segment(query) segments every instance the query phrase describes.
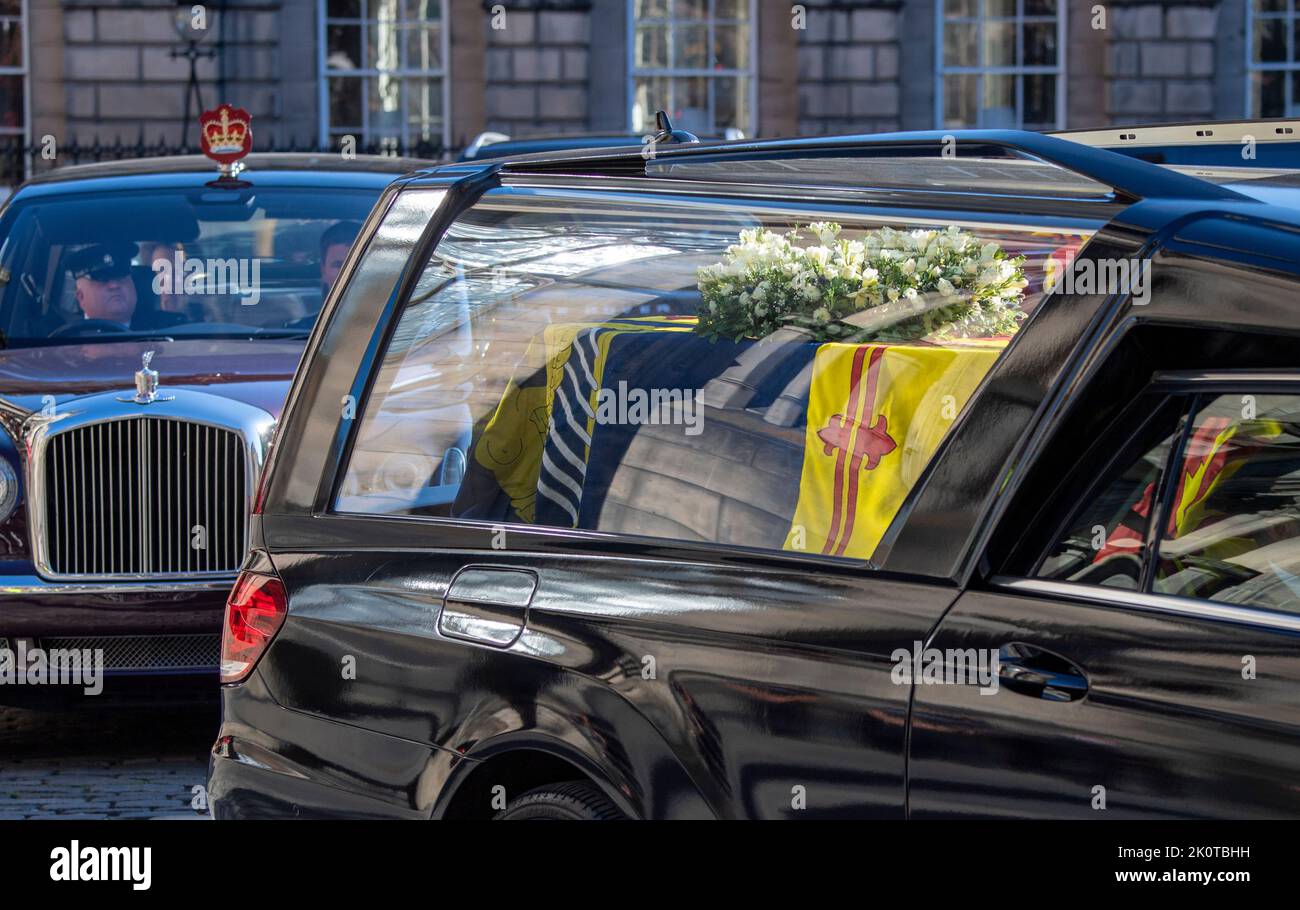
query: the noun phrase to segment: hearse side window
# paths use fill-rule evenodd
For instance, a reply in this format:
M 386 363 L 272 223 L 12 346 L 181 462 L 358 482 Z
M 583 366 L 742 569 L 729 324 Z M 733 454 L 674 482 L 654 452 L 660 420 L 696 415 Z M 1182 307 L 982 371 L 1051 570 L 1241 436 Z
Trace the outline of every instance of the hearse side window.
M 1175 494 L 1162 530 L 1154 576 L 1154 592 L 1295 613 L 1300 613 L 1300 395 L 1229 394 L 1201 400 L 1185 448 Z
M 1195 400 L 1190 427 L 1181 428 L 1172 408 L 1113 463 L 1107 480 L 1094 492 L 1036 573 L 1039 577 L 1141 591 L 1147 539 L 1156 538 L 1156 552 L 1149 592 L 1300 614 L 1300 396 L 1263 394 L 1213 395 Z M 1150 522 L 1159 521 L 1159 534 L 1151 535 Z
M 470 519 L 868 558 L 942 438 L 1041 295 L 1045 272 L 1069 261 L 1089 236 L 1080 230 L 998 227 L 938 219 L 922 225 L 839 215 L 836 222 L 770 208 L 632 198 L 615 204 L 600 195 L 517 190 L 492 191 L 448 229 L 414 288 L 372 382 L 334 507 L 339 512 Z
M 1164 402 L 1115 456 L 1096 487 L 1083 497 L 1083 505 L 1035 573 L 1037 577 L 1137 591 L 1142 588 L 1145 549 L 1154 505 L 1158 500 L 1171 450 L 1179 441 L 1185 404 L 1182 399 Z

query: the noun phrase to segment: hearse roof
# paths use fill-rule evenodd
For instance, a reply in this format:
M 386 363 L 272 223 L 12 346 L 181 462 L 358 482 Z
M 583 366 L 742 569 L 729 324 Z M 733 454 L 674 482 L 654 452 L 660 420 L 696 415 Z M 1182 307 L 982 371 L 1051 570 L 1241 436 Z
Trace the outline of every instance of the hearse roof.
M 571 150 L 504 158 L 481 165 L 505 175 L 559 175 L 593 177 L 643 177 L 766 185 L 833 185 L 839 188 L 895 188 L 927 191 L 1062 197 L 1072 199 L 1112 196 L 1116 202 L 1156 197 L 1226 202 L 1247 198 L 1228 188 L 1120 153 L 1038 133 L 1009 130 L 938 131 L 714 143 L 659 143 L 647 154 L 643 146 Z M 445 175 L 467 166 L 463 164 L 430 170 L 430 175 Z M 844 168 L 848 159 L 861 163 L 861 169 Z

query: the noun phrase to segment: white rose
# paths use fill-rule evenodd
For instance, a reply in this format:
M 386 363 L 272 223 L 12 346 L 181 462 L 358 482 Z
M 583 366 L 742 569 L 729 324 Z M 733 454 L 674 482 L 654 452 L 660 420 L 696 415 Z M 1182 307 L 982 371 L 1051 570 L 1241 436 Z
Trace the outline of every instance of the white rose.
M 805 250 L 805 254 L 810 262 L 816 266 L 823 269 L 827 266 L 831 258 L 831 251 L 822 245 L 817 247 L 811 247 Z

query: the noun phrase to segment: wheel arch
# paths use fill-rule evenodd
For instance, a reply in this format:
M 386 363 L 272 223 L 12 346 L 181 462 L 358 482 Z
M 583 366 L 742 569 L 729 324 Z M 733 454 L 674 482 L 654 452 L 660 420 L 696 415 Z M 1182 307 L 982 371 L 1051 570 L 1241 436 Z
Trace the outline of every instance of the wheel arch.
M 505 786 L 507 800 L 535 786 L 567 780 L 587 780 L 601 789 L 628 818 L 639 819 L 667 815 L 678 817 L 715 817 L 714 812 L 669 747 L 641 715 L 634 712 L 615 727 L 626 734 L 628 722 L 635 725 L 635 757 L 603 725 L 600 733 L 590 725 L 591 717 L 571 719 L 542 705 L 533 705 L 527 726 L 517 713 L 515 729 L 501 730 L 502 713 L 485 711 L 462 727 L 457 738 L 460 745 L 451 747 L 469 759 L 455 764 L 434 804 L 432 818 L 488 818 L 492 786 Z
M 629 784 L 615 782 L 614 777 L 594 760 L 569 744 L 548 734 L 537 731 L 520 731 L 498 736 L 475 747 L 451 774 L 433 811 L 433 817 L 450 820 L 489 819 L 503 806 L 493 804 L 496 787 L 504 787 L 504 800 L 510 800 L 538 786 L 576 780 L 586 781 L 596 786 L 629 818 L 643 818 Z

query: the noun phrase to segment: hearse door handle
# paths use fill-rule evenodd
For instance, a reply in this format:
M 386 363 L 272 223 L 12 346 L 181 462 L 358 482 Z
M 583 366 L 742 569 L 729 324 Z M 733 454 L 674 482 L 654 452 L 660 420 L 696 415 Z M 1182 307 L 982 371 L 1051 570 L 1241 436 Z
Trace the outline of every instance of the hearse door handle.
M 526 624 L 528 609 L 537 586 L 537 576 L 530 571 L 494 566 L 466 566 L 457 573 L 448 588 L 438 617 L 438 630 L 442 635 L 503 648 L 511 646 L 521 635 Z
M 1016 693 L 1051 701 L 1075 701 L 1084 697 L 1088 690 L 1089 684 L 1083 671 L 1065 658 L 1046 650 L 1024 643 L 1012 642 L 1002 646 L 999 652 L 999 684 Z

